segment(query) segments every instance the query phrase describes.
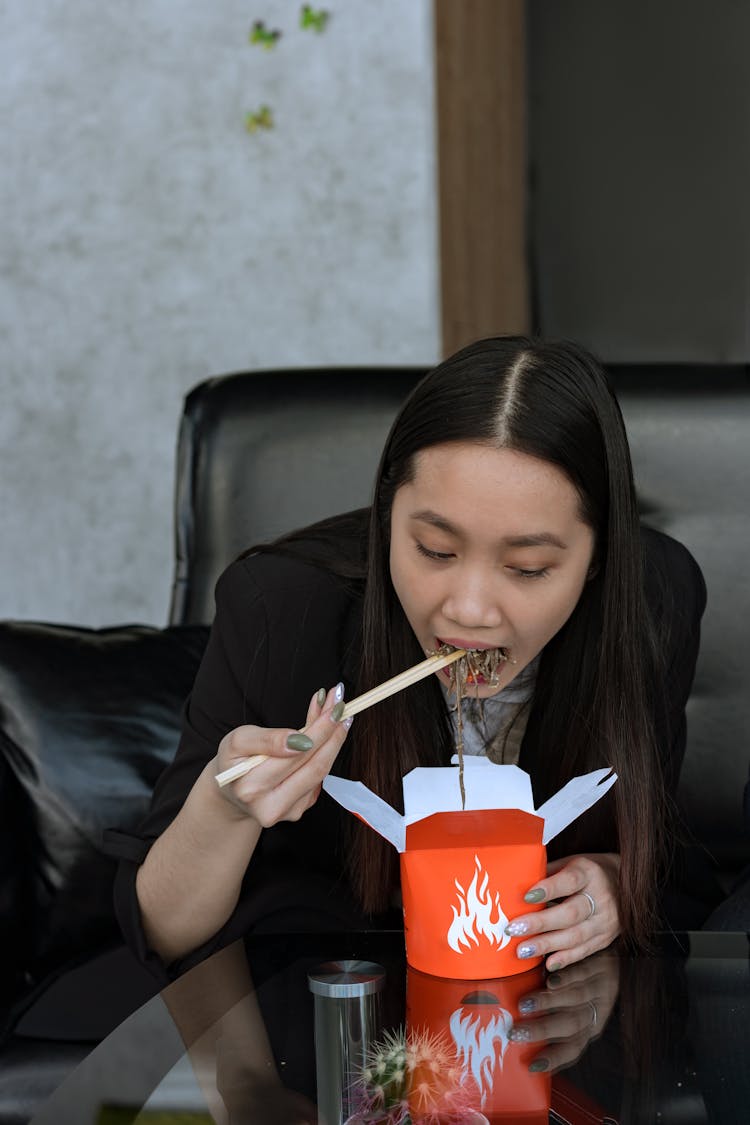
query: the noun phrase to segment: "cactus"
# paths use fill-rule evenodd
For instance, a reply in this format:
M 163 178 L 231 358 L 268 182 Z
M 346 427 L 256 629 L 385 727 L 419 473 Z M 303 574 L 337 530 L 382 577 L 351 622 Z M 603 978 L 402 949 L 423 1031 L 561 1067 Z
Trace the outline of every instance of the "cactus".
M 347 1125 L 462 1125 L 477 1120 L 477 1111 L 480 1101 L 479 1091 L 473 1079 L 465 1074 L 456 1057 L 455 1047 L 446 1035 L 437 1036 L 424 1031 L 399 1031 L 387 1033 L 370 1051 L 356 1088 L 360 1108 L 348 1120 Z

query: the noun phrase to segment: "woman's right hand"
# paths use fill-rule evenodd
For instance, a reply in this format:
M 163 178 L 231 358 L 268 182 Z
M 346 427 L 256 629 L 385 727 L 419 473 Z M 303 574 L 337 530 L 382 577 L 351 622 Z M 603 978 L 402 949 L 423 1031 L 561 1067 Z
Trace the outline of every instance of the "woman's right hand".
M 326 692 L 322 689 L 311 699 L 303 732 L 279 728 L 274 729 L 248 725 L 235 728 L 222 739 L 212 765 L 214 776 L 243 760 L 260 754 L 268 758 L 242 777 L 217 791 L 237 812 L 256 821 L 261 828 L 269 827 L 280 821 L 297 821 L 317 800 L 322 784 L 343 744 L 352 720 L 339 721 L 343 705 L 343 684 Z M 289 740 L 298 745 L 310 745 L 307 749 L 290 749 Z

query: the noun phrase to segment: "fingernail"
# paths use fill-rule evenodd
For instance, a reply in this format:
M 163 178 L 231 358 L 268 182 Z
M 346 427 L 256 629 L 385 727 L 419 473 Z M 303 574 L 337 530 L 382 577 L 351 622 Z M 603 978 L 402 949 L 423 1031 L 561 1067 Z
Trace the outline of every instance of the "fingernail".
M 538 1006 L 538 1002 L 535 998 L 531 997 L 529 998 L 525 998 L 519 1001 L 518 1009 L 521 1014 L 530 1014 L 537 1010 Z
M 534 1060 L 528 1067 L 528 1071 L 533 1073 L 547 1071 L 549 1068 L 549 1059 L 541 1057 Z
M 537 955 L 537 947 L 532 943 L 525 943 L 517 947 L 517 956 L 522 959 L 527 959 Z
M 524 901 L 534 904 L 541 902 L 545 899 L 545 891 L 541 888 L 537 888 L 527 892 L 524 896 Z
M 336 702 L 340 702 L 343 698 L 344 694 L 344 687 L 343 683 L 339 682 L 336 686 L 334 693 L 334 698 Z
M 547 983 L 554 987 L 560 984 L 562 979 L 558 972 L 554 972 L 547 977 Z
M 287 748 L 298 751 L 308 751 L 314 747 L 313 740 L 306 735 L 301 733 L 293 733 L 287 737 L 286 742 Z
M 354 716 L 350 716 L 343 720 L 342 725 L 346 730 L 350 729 L 353 722 Z
M 514 1042 L 531 1042 L 532 1034 L 529 1028 L 521 1026 L 517 1027 L 512 1027 L 508 1033 L 508 1038 Z
M 554 962 L 547 966 L 549 971 L 549 972 L 554 975 L 547 978 L 555 984 L 560 983 L 561 978 L 557 975 L 562 966 L 561 962 Z
M 331 711 L 331 720 L 338 723 L 341 719 L 345 705 L 343 701 L 338 701 L 333 707 Z
M 522 921 L 509 923 L 505 928 L 505 934 L 512 937 L 516 937 L 521 936 L 527 933 L 529 928 L 528 924 Z
M 318 690 L 316 698 L 318 706 L 321 707 L 324 705 L 326 699 L 327 693 L 325 688 L 322 687 Z

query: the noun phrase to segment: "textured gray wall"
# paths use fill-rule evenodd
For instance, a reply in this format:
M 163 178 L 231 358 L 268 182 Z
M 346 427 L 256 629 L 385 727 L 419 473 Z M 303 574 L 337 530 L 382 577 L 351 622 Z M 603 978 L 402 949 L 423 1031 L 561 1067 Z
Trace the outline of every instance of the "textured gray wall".
M 439 352 L 432 54 L 430 0 L 328 3 L 332 20 L 322 36 L 298 29 L 299 4 L 269 0 L 255 6 L 233 0 L 139 0 L 127 5 L 100 4 L 97 0 L 4 0 L 0 7 L 0 337 L 2 348 L 0 427 L 0 615 L 99 625 L 128 621 L 164 623 L 172 563 L 171 519 L 174 445 L 182 395 L 209 374 L 245 368 L 334 363 L 431 363 Z M 248 27 L 256 17 L 284 32 L 275 50 L 249 46 Z M 243 116 L 267 102 L 274 112 L 275 127 L 247 134 Z

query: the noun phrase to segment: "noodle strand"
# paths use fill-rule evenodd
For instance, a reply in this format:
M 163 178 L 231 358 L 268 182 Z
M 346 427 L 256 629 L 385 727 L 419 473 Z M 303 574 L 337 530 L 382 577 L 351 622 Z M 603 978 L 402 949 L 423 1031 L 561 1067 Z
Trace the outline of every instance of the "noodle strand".
M 454 707 L 456 714 L 456 750 L 459 768 L 459 781 L 462 809 L 465 809 L 466 797 L 464 775 L 464 747 L 462 705 L 463 698 L 468 697 L 468 688 L 474 687 L 478 698 L 478 690 L 482 683 L 493 687 L 499 684 L 501 666 L 508 662 L 515 663 L 505 649 L 499 649 L 467 650 L 466 655 L 461 657 L 449 668 L 450 684 L 450 691 L 455 697 Z M 441 652 L 450 652 L 450 646 L 444 646 Z

